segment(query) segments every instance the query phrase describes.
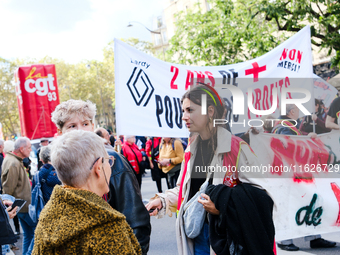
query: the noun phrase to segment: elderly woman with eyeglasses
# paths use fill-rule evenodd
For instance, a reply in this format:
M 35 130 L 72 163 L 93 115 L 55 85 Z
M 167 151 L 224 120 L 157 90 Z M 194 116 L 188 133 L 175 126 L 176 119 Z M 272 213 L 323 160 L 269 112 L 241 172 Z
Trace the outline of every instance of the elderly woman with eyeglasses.
M 143 255 L 148 254 L 151 231 L 150 216 L 144 205 L 138 183 L 133 170 L 125 158 L 113 150 L 107 149 L 107 153 L 115 158 L 115 162 L 111 169 L 111 175 L 107 176 L 110 183 L 110 190 L 108 202 L 111 206 L 113 208 L 122 213 L 133 230 L 141 246 Z M 52 115 L 51 121 L 56 123 L 58 135 L 63 135 L 73 130 L 81 130 L 94 132 L 94 123 L 96 112 L 96 105 L 89 101 L 75 100 L 71 99 L 58 105 Z
M 115 210 L 106 202 L 102 199 L 103 195 L 109 192 L 109 180 L 114 159 L 107 154 L 102 139 L 94 133 L 81 130 L 77 130 L 66 133 L 54 141 L 51 146 L 51 163 L 55 168 L 63 186 L 56 185 L 50 199 L 41 213 L 35 234 L 35 244 L 32 254 L 141 254 L 141 249 L 135 236 L 126 221 L 124 215 Z

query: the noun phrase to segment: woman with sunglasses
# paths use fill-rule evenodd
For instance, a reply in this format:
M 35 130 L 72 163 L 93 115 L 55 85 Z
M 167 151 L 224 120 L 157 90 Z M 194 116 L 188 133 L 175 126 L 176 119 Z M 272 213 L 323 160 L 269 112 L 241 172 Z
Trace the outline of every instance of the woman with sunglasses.
M 253 180 L 248 176 L 244 175 L 240 169 L 247 166 L 258 165 L 257 159 L 248 145 L 239 138 L 234 136 L 222 126 L 214 126 L 214 119 L 224 119 L 225 109 L 224 103 L 214 89 L 206 85 L 199 85 L 186 92 L 182 98 L 182 106 L 183 114 L 182 118 L 191 134 L 191 141 L 185 153 L 181 170 L 176 187 L 163 193 L 158 193 L 146 206 L 152 216 L 160 218 L 166 214 L 171 216 L 173 212 L 177 212 L 176 230 L 178 251 L 180 255 L 239 254 L 251 254 L 266 255 L 273 254 L 274 240 L 274 227 L 272 219 L 273 202 L 264 190 L 251 184 Z M 207 213 L 200 222 L 203 226 L 197 230 L 197 234 L 188 236 L 190 232 L 185 228 L 186 224 L 185 209 L 187 204 L 198 203 L 203 205 L 204 211 L 199 215 L 195 215 L 195 209 L 189 218 L 197 218 L 206 211 Z M 195 202 L 189 201 L 198 193 L 201 185 L 206 182 L 210 183 L 205 194 L 201 194 Z M 220 167 L 221 171 L 210 171 L 208 167 Z M 206 98 L 206 103 L 202 102 L 202 98 Z
M 33 254 L 137 254 L 141 254 L 141 249 L 136 238 L 126 220 L 124 215 L 113 209 L 101 196 L 109 192 L 109 179 L 114 161 L 107 153 L 102 139 L 92 132 L 77 130 L 69 132 L 58 138 L 51 144 L 51 161 L 63 186 L 56 185 L 49 201 L 41 213 L 35 233 L 35 242 Z

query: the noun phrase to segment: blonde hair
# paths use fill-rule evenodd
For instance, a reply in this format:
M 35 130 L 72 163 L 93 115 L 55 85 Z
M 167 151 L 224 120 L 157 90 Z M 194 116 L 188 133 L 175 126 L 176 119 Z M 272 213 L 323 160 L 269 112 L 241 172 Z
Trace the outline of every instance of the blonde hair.
M 96 113 L 96 105 L 90 101 L 88 100 L 89 101 L 75 100 L 71 99 L 69 100 L 64 102 L 60 104 L 56 107 L 54 112 L 52 112 L 52 116 L 51 120 L 59 129 L 63 129 L 64 124 L 76 115 L 77 115 L 85 119 L 90 120 L 92 124 Z

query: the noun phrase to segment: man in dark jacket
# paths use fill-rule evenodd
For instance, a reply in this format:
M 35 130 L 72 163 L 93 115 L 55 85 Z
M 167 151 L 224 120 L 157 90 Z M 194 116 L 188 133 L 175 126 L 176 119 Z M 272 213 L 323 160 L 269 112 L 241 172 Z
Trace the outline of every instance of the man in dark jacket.
M 142 201 L 141 195 L 135 175 L 128 162 L 119 154 L 113 150 L 106 149 L 109 155 L 115 157 L 115 161 L 112 167 L 112 171 L 110 179 L 110 183 L 109 204 L 115 209 L 125 215 L 127 221 L 135 234 L 142 249 L 142 254 L 148 254 L 151 230 L 150 217 Z M 96 111 L 96 106 L 89 101 L 85 102 L 81 100 L 69 100 L 58 105 L 52 115 L 52 121 L 57 125 L 58 135 L 62 135 L 63 133 L 79 129 L 94 132 L 94 124 L 93 122 Z

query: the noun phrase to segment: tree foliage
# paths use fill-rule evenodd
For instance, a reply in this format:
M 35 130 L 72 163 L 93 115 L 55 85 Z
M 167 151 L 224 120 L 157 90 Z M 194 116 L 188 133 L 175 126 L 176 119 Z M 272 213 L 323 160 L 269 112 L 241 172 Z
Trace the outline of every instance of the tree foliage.
M 0 58 L 0 116 L 1 116 L 0 120 L 3 129 L 3 133 L 9 136 L 14 133 L 19 129 L 20 125 L 19 118 L 19 114 L 17 104 L 17 100 L 15 90 L 15 86 L 13 81 L 13 77 L 14 71 L 16 67 L 13 63 L 6 60 Z
M 122 41 L 126 43 L 140 51 L 142 51 L 148 54 L 153 55 L 155 54 L 155 50 L 154 46 L 151 42 L 139 40 L 138 38 L 131 38 L 133 37 L 126 39 L 122 39 Z M 113 43 L 113 41 L 109 44 L 109 45 Z
M 96 123 L 103 127 L 115 130 L 115 94 L 114 71 L 114 61 L 113 40 L 103 50 L 103 61 L 93 60 L 84 60 L 78 63 L 72 64 L 68 63 L 61 59 L 52 58 L 47 56 L 42 59 L 35 59 L 31 58 L 21 59 L 16 59 L 11 61 L 0 59 L 0 121 L 3 127 L 3 132 L 7 138 L 13 133 L 20 134 L 20 124 L 14 81 L 14 73 L 17 68 L 22 65 L 27 65 L 39 63 L 44 64 L 56 64 L 57 79 L 60 102 L 72 99 L 90 100 L 97 105 Z M 152 53 L 152 43 L 141 41 L 135 38 L 130 38 L 125 41 L 138 49 L 148 53 Z
M 282 33 L 282 31 L 297 32 L 306 25 L 310 24 L 313 44 L 321 48 L 327 48 L 329 56 L 334 50 L 335 56 L 332 60 L 334 65 L 339 65 L 340 61 L 340 1 L 328 0 L 236 0 L 210 0 L 212 8 L 208 12 L 202 13 L 199 7 L 184 13 L 178 13 L 175 35 L 171 38 L 169 53 L 174 56 L 173 60 L 178 59 L 181 64 L 198 64 L 203 62 L 207 65 L 222 65 L 240 62 L 260 56 L 274 48 L 289 37 L 293 33 Z

